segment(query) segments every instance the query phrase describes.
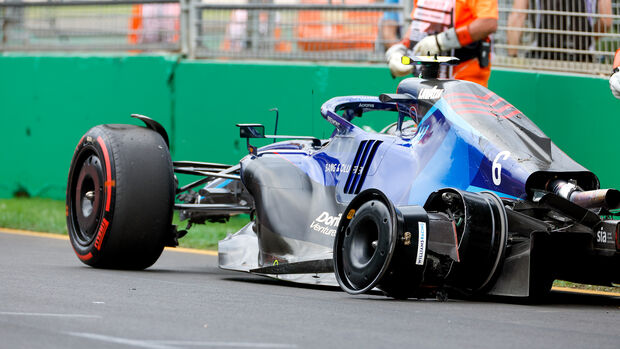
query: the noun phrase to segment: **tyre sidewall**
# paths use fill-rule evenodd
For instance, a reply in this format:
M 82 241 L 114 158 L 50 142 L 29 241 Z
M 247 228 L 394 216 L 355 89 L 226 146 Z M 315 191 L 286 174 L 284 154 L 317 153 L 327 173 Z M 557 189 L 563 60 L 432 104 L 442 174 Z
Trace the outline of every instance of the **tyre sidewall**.
M 146 128 L 130 125 L 99 125 L 88 131 L 77 145 L 72 161 L 68 180 L 67 201 L 67 222 L 72 245 L 79 259 L 86 264 L 97 267 L 127 269 L 143 269 L 153 264 L 162 252 L 165 243 L 166 235 L 170 232 L 174 194 L 172 165 L 168 148 L 160 135 Z M 93 153 L 101 159 L 103 170 L 103 186 L 99 213 L 100 217 L 94 238 L 86 243 L 78 237 L 75 216 L 75 193 L 76 177 L 85 153 Z
M 116 176 L 114 160 L 110 155 L 109 141 L 105 133 L 101 131 L 101 126 L 97 126 L 88 131 L 81 139 L 76 147 L 71 164 L 67 186 L 66 209 L 68 231 L 72 246 L 78 258 L 83 262 L 89 265 L 96 265 L 103 255 L 102 250 L 110 224 L 113 220 L 115 207 L 114 202 L 116 189 L 115 182 Z M 103 169 L 103 181 L 100 194 L 103 198 L 102 205 L 95 214 L 99 214 L 100 218 L 96 230 L 96 234 L 94 238 L 87 242 L 77 236 L 79 228 L 75 218 L 78 207 L 74 207 L 75 203 L 75 187 L 80 170 L 81 160 L 92 154 L 100 158 Z

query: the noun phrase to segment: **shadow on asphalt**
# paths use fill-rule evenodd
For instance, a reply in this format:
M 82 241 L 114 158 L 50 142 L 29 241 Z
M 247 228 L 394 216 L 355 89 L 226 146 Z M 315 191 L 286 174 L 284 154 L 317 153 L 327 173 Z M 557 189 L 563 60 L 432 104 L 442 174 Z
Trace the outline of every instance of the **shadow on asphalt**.
M 488 302 L 530 306 L 555 306 L 559 305 L 563 306 L 578 305 L 582 306 L 586 305 L 597 306 L 601 306 L 620 307 L 620 297 L 615 296 L 559 291 L 552 291 L 548 295 L 542 298 L 533 300 L 525 298 L 491 296 L 479 297 L 475 299 L 475 301 L 482 302 Z M 465 298 L 460 299 L 467 300 Z
M 561 291 L 552 291 L 548 296 L 542 299 L 533 301 L 520 298 L 490 296 L 471 299 L 460 297 L 450 298 L 449 301 L 466 301 L 488 303 L 500 303 L 531 306 L 577 305 L 608 306 L 617 308 L 620 307 L 620 297 L 567 292 Z M 322 290 L 338 292 L 343 292 L 339 287 L 333 286 L 301 284 L 252 275 L 232 277 L 224 277 L 222 280 L 273 286 L 306 289 Z M 365 295 L 355 296 L 350 296 L 352 297 L 365 300 L 399 302 L 436 301 L 435 298 L 426 298 L 422 299 L 412 298 L 405 300 L 398 300 L 387 297 L 383 297 L 361 298 Z M 376 290 L 365 294 L 367 296 L 383 296 L 382 292 Z
M 620 307 L 620 297 L 618 296 L 601 295 L 578 293 L 559 291 L 552 291 L 548 297 L 540 302 L 540 304 L 547 305 L 604 305 Z
M 297 283 L 283 280 L 279 280 L 266 277 L 249 275 L 229 277 L 222 278 L 222 280 L 229 281 L 250 283 L 264 285 L 268 285 L 280 287 L 285 287 L 303 289 L 323 290 L 330 291 L 341 291 L 339 287 L 335 286 L 321 285 L 313 285 Z

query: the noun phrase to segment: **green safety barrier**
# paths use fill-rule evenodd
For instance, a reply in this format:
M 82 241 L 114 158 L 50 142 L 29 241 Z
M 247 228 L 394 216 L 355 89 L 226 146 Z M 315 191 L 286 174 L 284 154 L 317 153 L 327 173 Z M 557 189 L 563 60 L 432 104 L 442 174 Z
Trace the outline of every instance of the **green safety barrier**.
M 176 60 L 170 57 L 163 57 L 23 56 L 0 56 L 0 163 L 2 167 L 0 174 L 0 197 L 11 197 L 17 192 L 31 195 L 64 199 L 68 170 L 73 152 L 81 136 L 92 126 L 102 123 L 120 123 L 135 122 L 128 118 L 130 113 L 150 114 L 168 127 L 171 123 L 171 95 L 168 78 Z
M 103 123 L 141 123 L 128 115 L 135 113 L 147 115 L 162 123 L 170 134 L 173 159 L 233 163 L 246 154 L 245 141 L 238 138 L 236 123 L 262 122 L 270 133 L 274 128 L 275 112 L 269 109 L 279 108 L 278 134 L 311 135 L 327 139 L 334 128 L 319 115 L 320 105 L 331 97 L 346 95 L 374 95 L 395 90 L 399 81 L 391 78 L 386 66 L 298 63 L 293 64 L 220 61 L 196 61 L 179 59 L 175 56 L 41 56 L 12 54 L 0 56 L 0 164 L 0 197 L 10 197 L 18 193 L 60 199 L 64 198 L 68 170 L 74 148 L 81 136 L 92 126 Z M 615 110 L 620 104 L 609 91 L 607 78 L 571 76 L 494 69 L 489 87 L 528 115 L 563 150 L 599 176 L 602 187 L 620 188 L 619 156 L 615 155 L 615 135 L 620 128 L 620 119 Z M 361 118 L 357 123 L 378 130 L 390 120 L 382 115 Z

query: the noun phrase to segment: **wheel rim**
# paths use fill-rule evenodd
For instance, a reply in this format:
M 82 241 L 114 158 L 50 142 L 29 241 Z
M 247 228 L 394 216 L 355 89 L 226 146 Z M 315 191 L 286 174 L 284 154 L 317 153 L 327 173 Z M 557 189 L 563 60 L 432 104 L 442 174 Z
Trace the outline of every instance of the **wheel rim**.
M 103 211 L 103 183 L 104 173 L 101 161 L 98 156 L 91 151 L 85 151 L 79 158 L 80 167 L 76 169 L 71 190 L 71 217 L 74 227 L 73 232 L 77 242 L 84 246 L 88 245 L 95 239 Z
M 367 266 L 376 251 L 379 235 L 379 228 L 375 220 L 365 217 L 358 223 L 359 225 L 358 233 L 350 237 L 350 247 L 348 251 L 348 258 L 351 265 L 358 269 L 362 269 Z M 350 234 L 345 236 L 345 246 L 348 241 Z M 347 228 L 347 233 L 350 233 L 350 228 Z

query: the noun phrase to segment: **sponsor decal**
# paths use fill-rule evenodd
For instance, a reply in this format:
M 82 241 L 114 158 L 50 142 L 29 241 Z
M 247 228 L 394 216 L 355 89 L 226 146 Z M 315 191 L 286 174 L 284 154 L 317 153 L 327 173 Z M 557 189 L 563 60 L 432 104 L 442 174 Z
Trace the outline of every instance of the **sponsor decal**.
M 603 228 L 601 227 L 599 231 L 597 233 L 597 239 L 596 239 L 598 243 L 606 244 L 609 242 L 607 241 L 612 242 L 613 241 L 612 234 L 610 233 L 605 232 Z
M 364 168 L 364 166 L 353 166 L 350 164 L 331 163 L 327 163 L 325 166 L 325 172 L 328 173 L 347 173 L 351 172 L 354 174 L 361 174 Z
M 340 126 L 340 123 L 338 122 L 330 116 L 328 115 L 327 114 L 327 118 L 326 118 L 328 122 L 337 127 Z
M 336 233 L 336 229 L 338 226 L 342 214 L 338 214 L 337 216 L 331 216 L 328 212 L 324 211 L 311 223 L 310 228 L 315 231 L 328 236 L 335 237 Z
M 374 110 L 374 104 L 370 103 L 360 103 L 359 106 L 361 108 L 373 108 Z
M 444 90 L 442 89 L 438 89 L 436 85 L 431 89 L 422 89 L 420 90 L 418 95 L 418 99 L 427 99 L 425 100 L 434 99 L 439 99 L 441 96 Z
M 416 261 L 416 265 L 422 265 L 424 264 L 426 248 L 427 240 L 426 222 L 418 222 L 418 249 Z
M 109 224 L 109 222 L 104 218 L 99 228 L 99 231 L 96 238 L 94 245 L 97 250 L 100 250 L 101 246 Z
M 613 221 L 606 221 L 604 223 L 598 230 L 594 231 L 594 236 L 593 236 L 595 240 L 594 244 L 594 248 L 596 249 L 616 251 L 618 249 L 618 245 L 617 236 L 614 236 L 617 232 L 620 226 L 617 222 Z

